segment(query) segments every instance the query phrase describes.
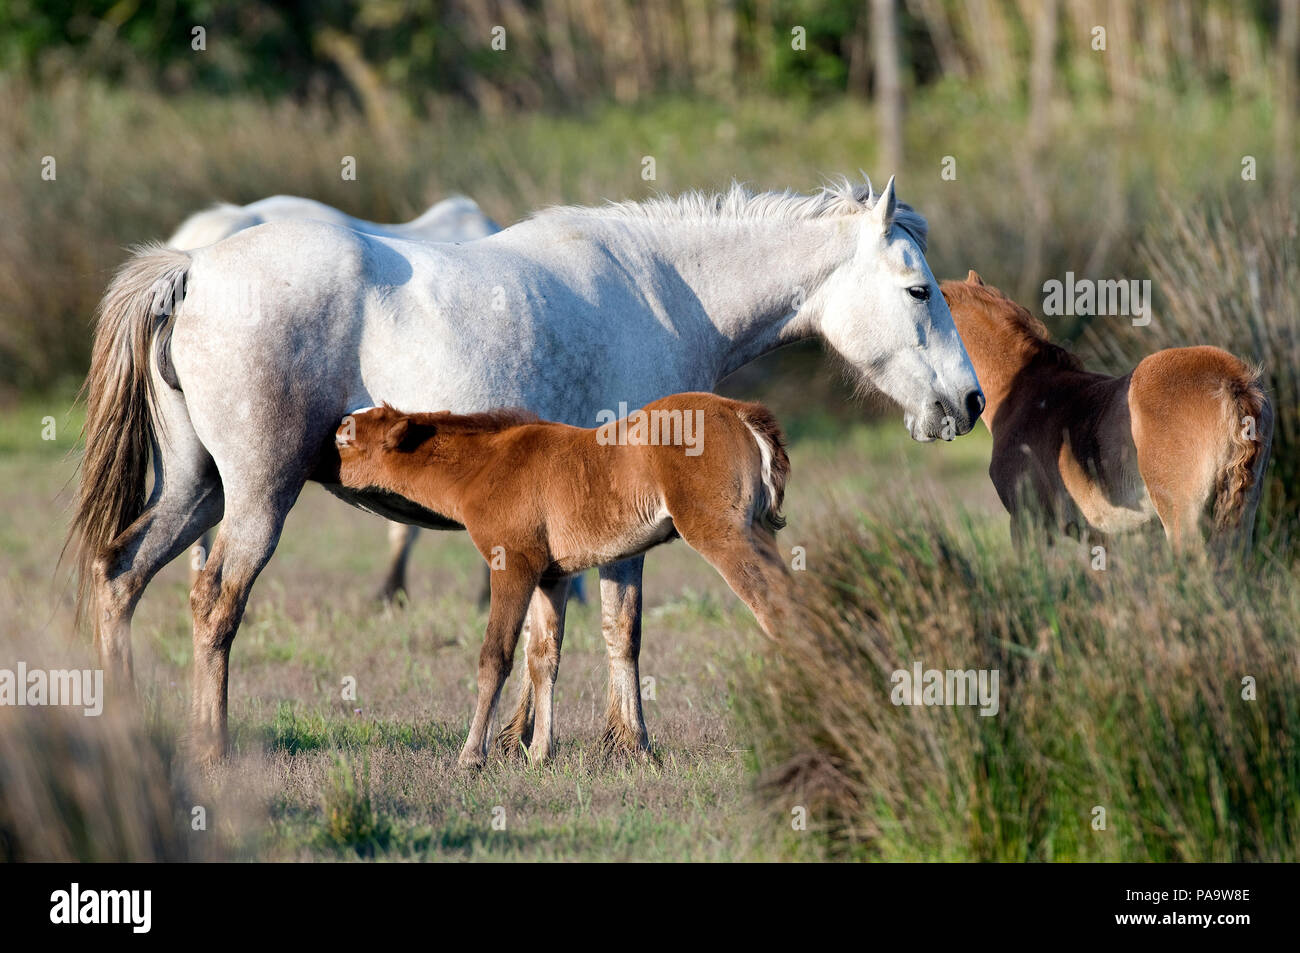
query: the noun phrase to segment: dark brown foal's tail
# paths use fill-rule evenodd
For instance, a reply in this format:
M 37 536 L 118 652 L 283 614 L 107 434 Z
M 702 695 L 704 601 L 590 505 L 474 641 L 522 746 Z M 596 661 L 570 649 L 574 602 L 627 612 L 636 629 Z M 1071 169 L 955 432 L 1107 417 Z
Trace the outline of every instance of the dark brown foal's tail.
M 790 463 L 781 426 L 772 413 L 760 404 L 742 404 L 737 411 L 738 415 L 752 433 L 759 447 L 762 463 L 762 483 L 766 497 L 758 513 L 758 520 L 773 533 L 787 525 L 781 512 L 786 484 L 790 470 Z
M 146 503 L 147 473 L 154 423 L 154 385 L 150 357 L 158 346 L 158 367 L 165 380 L 174 380 L 167 343 L 171 316 L 182 295 L 191 259 L 189 254 L 155 245 L 139 249 L 117 273 L 101 302 L 94 337 L 91 366 L 81 393 L 88 405 L 83 433 L 85 444 L 76 509 L 64 548 L 71 546 L 78 570 L 78 620 L 82 617 L 95 558 L 140 515 Z
M 1240 528 L 1249 503 L 1260 491 L 1257 481 L 1261 479 L 1270 454 L 1273 425 L 1273 409 L 1260 384 L 1260 373 L 1243 365 L 1241 373 L 1225 380 L 1223 395 L 1228 423 L 1230 451 L 1228 462 L 1219 476 L 1214 511 L 1215 531 L 1228 531 Z

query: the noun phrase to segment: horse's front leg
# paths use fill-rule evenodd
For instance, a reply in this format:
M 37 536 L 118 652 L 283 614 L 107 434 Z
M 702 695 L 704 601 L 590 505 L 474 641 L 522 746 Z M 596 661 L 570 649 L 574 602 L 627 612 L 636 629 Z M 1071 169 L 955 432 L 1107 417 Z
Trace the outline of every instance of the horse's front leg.
M 417 526 L 390 521 L 388 525 L 389 552 L 388 569 L 377 597 L 381 602 L 389 604 L 395 603 L 399 596 L 405 596 L 407 592 L 407 577 L 409 556 L 419 532 Z
M 600 567 L 602 632 L 607 648 L 609 664 L 609 700 L 604 741 L 607 748 L 636 754 L 649 752 L 648 736 L 643 716 L 639 671 L 642 601 L 641 588 L 644 556 L 639 556 Z

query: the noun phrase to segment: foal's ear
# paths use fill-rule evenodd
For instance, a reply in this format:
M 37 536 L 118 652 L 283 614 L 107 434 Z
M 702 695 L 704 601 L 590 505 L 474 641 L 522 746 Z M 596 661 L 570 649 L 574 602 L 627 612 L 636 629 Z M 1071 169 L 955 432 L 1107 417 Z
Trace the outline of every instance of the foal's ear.
M 384 449 L 388 451 L 399 451 L 408 452 L 413 450 L 428 437 L 433 434 L 435 428 L 431 425 L 413 423 L 409 417 L 403 417 L 391 426 L 385 436 L 383 444 Z
M 383 448 L 388 451 L 393 451 L 400 448 L 409 431 L 409 418 L 403 417 L 391 426 L 384 437 Z
M 968 273 L 967 280 L 966 278 L 967 283 L 983 286 L 985 283 L 982 278 L 975 270 L 971 269 Z

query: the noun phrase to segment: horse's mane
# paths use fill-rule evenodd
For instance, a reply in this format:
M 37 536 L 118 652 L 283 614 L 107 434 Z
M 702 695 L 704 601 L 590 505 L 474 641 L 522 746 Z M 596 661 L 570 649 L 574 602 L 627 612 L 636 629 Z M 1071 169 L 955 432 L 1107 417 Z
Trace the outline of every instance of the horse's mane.
M 702 218 L 739 221 L 768 220 L 796 222 L 843 215 L 861 214 L 873 208 L 880 197 L 872 188 L 869 180 L 856 184 L 843 177 L 810 194 L 797 193 L 791 190 L 752 192 L 742 183 L 734 181 L 728 190 L 714 193 L 692 190 L 678 196 L 659 196 L 641 201 L 610 202 L 601 206 L 554 206 L 537 213 L 545 217 L 609 217 L 664 222 L 693 220 Z M 928 226 L 926 219 L 907 204 L 898 202 L 893 223 L 915 240 L 922 250 L 926 249 Z
M 1027 309 L 991 285 L 969 281 L 950 281 L 943 284 L 944 292 L 960 299 L 975 300 L 984 306 L 986 310 L 1004 321 L 1024 343 L 1032 348 L 1038 357 L 1060 367 L 1079 370 L 1084 368 L 1079 358 L 1063 347 L 1051 341 L 1049 331 L 1044 323 Z

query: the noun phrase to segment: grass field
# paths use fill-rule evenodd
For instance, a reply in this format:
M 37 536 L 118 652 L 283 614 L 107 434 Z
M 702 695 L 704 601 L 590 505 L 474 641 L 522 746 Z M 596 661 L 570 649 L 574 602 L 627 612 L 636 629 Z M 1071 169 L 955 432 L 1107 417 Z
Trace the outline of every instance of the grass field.
M 429 534 L 414 551 L 411 602 L 405 609 L 380 611 L 371 600 L 385 553 L 384 525 L 310 485 L 290 517 L 278 552 L 259 580 L 232 654 L 231 717 L 234 754 L 207 776 L 189 773 L 179 758 L 170 764 L 191 805 L 205 806 L 210 824 L 185 851 L 237 858 L 290 859 L 415 858 L 723 860 L 821 856 L 823 844 L 772 814 L 754 793 L 752 743 L 736 716 L 737 676 L 760 663 L 761 635 L 745 609 L 706 563 L 680 542 L 653 552 L 647 560 L 647 610 L 641 673 L 655 680 L 645 711 L 657 760 L 646 763 L 604 759 L 600 749 L 607 679 L 596 606 L 571 608 L 557 695 L 559 757 L 542 768 L 496 758 L 481 775 L 465 776 L 454 768 L 473 702 L 475 665 L 486 615 L 472 604 L 479 582 L 479 558 L 462 534 Z M 86 637 L 72 638 L 72 588 L 65 575 L 51 575 L 62 542 L 75 420 L 63 420 L 67 400 L 26 401 L 0 418 L 0 551 L 0 618 L 7 620 L 0 652 L 34 666 L 94 665 Z M 951 446 L 912 445 L 899 421 L 856 425 L 847 434 L 818 436 L 829 428 L 795 416 L 792 429 L 809 433 L 795 442 L 785 545 L 815 546 L 814 528 L 851 507 L 886 514 L 902 497 L 964 495 L 992 514 L 996 501 L 983 475 L 989 439 L 983 429 Z M 186 566 L 179 561 L 162 572 L 147 592 L 134 620 L 135 665 L 152 731 L 170 747 L 184 730 L 191 648 Z M 56 441 L 41 441 L 42 418 L 49 414 L 62 420 Z M 357 701 L 341 700 L 344 677 L 356 678 Z M 518 671 L 503 696 L 513 699 Z

